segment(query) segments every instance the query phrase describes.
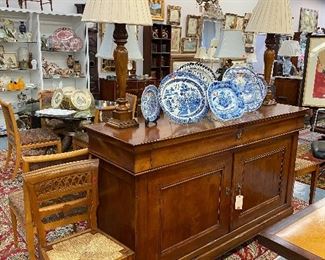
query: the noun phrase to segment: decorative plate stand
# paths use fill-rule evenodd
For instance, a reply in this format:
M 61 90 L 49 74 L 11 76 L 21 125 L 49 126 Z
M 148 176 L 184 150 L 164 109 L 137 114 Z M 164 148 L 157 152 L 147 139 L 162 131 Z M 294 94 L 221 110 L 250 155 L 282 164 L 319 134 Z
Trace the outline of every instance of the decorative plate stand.
M 165 77 L 161 82 L 159 89 L 159 99 L 160 105 L 166 115 L 174 122 L 180 124 L 185 124 L 197 122 L 207 115 L 208 109 L 208 105 L 206 97 L 206 86 L 204 82 L 197 77 L 190 73 L 186 72 L 175 72 Z

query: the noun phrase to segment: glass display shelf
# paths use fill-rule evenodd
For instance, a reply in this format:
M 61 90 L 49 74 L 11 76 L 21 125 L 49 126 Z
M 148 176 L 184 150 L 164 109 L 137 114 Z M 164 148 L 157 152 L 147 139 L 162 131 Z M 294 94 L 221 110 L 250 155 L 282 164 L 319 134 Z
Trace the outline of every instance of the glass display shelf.
M 36 69 L 24 69 L 26 70 L 20 69 L 5 69 L 7 70 L 0 69 L 0 72 L 30 72 L 39 71 Z
M 48 50 L 42 49 L 41 51 L 45 53 L 57 53 L 72 54 L 79 54 L 82 52 L 80 51 L 73 51 L 57 50 Z
M 77 77 L 76 76 L 70 77 L 44 77 L 43 75 L 43 79 L 46 80 L 54 80 L 69 79 L 85 79 L 86 77 L 87 76 L 83 76 Z

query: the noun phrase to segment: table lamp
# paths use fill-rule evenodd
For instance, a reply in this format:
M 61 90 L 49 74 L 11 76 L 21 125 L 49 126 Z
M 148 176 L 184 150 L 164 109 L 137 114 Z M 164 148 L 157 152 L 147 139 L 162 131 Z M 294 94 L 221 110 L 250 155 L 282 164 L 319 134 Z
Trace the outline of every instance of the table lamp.
M 223 30 L 221 34 L 221 38 L 220 45 L 217 49 L 216 56 L 216 58 L 229 59 L 246 59 L 244 40 L 243 34 L 241 30 Z
M 126 25 L 135 25 L 152 26 L 152 21 L 148 1 L 144 0 L 87 0 L 82 20 L 88 22 L 106 23 L 115 25 L 113 36 L 116 47 L 113 54 L 116 68 L 116 73 L 118 89 L 117 107 L 113 112 L 113 116 L 106 124 L 113 127 L 120 128 L 126 128 L 136 126 L 138 125 L 137 121 L 132 118 L 132 111 L 130 110 L 125 97 L 126 91 L 128 67 L 128 51 L 126 47 L 128 36 Z M 107 49 L 112 48 L 112 46 L 108 43 Z
M 267 33 L 266 44 L 266 50 L 264 54 L 264 77 L 266 82 L 270 85 L 271 75 L 275 58 L 275 34 L 286 34 L 293 35 L 292 22 L 292 17 L 290 4 L 290 0 L 259 0 L 246 27 L 246 32 L 263 33 Z M 272 98 L 272 93 L 270 89 L 269 90 L 264 104 L 277 104 Z
M 283 41 L 279 50 L 278 55 L 284 57 L 283 68 L 283 75 L 288 76 L 289 76 L 292 69 L 292 67 L 294 67 L 291 61 L 291 57 L 297 57 L 300 55 L 301 51 L 299 42 L 294 40 L 285 40 L 287 41 Z
M 125 46 L 128 51 L 128 69 L 129 71 L 133 69 L 129 67 L 130 63 L 132 66 L 132 61 L 143 61 L 143 57 L 141 52 L 140 49 L 136 34 L 137 34 L 137 30 L 135 25 L 128 25 L 127 27 L 127 31 L 129 36 L 128 40 Z M 96 55 L 96 57 L 109 60 L 114 60 L 114 56 L 113 54 L 116 47 L 116 45 L 114 42 L 113 35 L 112 33 L 114 29 L 114 25 L 112 24 L 106 24 L 105 29 L 104 37 L 98 52 Z
M 222 59 L 224 60 L 223 65 L 218 71 L 220 74 L 217 80 L 221 80 L 225 71 L 233 65 L 232 59 L 246 59 L 245 47 L 244 42 L 243 32 L 240 30 L 222 30 L 221 35 L 221 39 L 219 47 L 217 49 L 216 54 L 216 58 Z

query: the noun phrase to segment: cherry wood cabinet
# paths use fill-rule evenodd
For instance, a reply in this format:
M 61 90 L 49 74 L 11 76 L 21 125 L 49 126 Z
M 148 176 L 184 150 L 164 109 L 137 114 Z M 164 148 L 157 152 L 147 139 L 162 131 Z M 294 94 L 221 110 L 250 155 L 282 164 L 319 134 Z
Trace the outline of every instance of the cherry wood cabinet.
M 295 106 L 299 106 L 301 103 L 301 98 L 302 78 L 300 77 L 287 77 L 277 76 L 276 78 L 275 76 L 274 84 L 276 88 L 276 92 L 275 97 L 277 102 L 279 103 L 291 105 Z
M 100 79 L 100 98 L 103 100 L 116 100 L 116 99 L 118 95 L 118 90 L 117 81 L 114 79 Z M 142 93 L 145 87 L 151 84 L 155 84 L 158 88 L 157 81 L 153 79 L 135 79 L 129 78 L 127 81 L 127 87 L 126 92 L 133 94 L 137 96 L 139 101 L 140 101 Z
M 100 228 L 133 250 L 137 259 L 213 259 L 253 237 L 266 227 L 292 213 L 291 203 L 294 179 L 294 168 L 299 130 L 303 128 L 304 116 L 307 109 L 278 104 L 275 106 L 263 107 L 258 111 L 246 114 L 243 118 L 225 123 L 206 119 L 196 124 L 178 125 L 172 123 L 163 115 L 156 126 L 147 129 L 140 118 L 139 128 L 125 129 L 114 129 L 102 124 L 91 125 L 87 129 L 89 136 L 89 150 L 92 156 L 100 158 L 99 179 L 99 195 L 98 224 Z M 238 194 L 244 195 L 243 210 L 235 210 L 235 200 Z

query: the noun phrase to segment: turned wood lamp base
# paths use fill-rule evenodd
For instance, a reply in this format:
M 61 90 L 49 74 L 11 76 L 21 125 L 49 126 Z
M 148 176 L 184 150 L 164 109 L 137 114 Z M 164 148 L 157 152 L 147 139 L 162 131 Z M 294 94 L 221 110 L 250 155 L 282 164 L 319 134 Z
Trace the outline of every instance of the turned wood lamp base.
M 105 125 L 121 129 L 125 128 L 136 127 L 139 125 L 136 119 L 134 119 L 132 115 L 132 111 L 129 109 L 128 102 L 125 97 L 126 97 L 126 91 L 128 72 L 128 52 L 125 46 L 128 36 L 126 28 L 126 24 L 115 24 L 115 28 L 113 34 L 114 40 L 117 46 L 114 52 L 114 59 L 116 67 L 116 72 L 117 84 L 119 89 L 118 93 L 117 106 L 113 113 L 113 117 L 107 121 Z
M 275 45 L 275 34 L 267 34 L 267 37 L 265 41 L 266 47 L 266 49 L 264 55 L 264 66 L 265 64 L 264 71 L 264 78 L 268 85 L 270 84 L 273 65 L 275 58 L 275 49 L 274 51 Z M 268 89 L 267 94 L 263 102 L 264 107 L 265 106 L 276 105 L 277 103 L 273 97 L 273 94 L 269 86 Z
M 116 109 L 113 112 L 113 117 L 108 120 L 105 125 L 116 128 L 124 129 L 125 128 L 136 127 L 139 125 L 136 119 L 133 118 L 132 112 L 127 105 L 128 101 L 124 98 L 118 98 L 117 101 L 118 105 Z

